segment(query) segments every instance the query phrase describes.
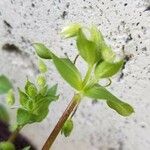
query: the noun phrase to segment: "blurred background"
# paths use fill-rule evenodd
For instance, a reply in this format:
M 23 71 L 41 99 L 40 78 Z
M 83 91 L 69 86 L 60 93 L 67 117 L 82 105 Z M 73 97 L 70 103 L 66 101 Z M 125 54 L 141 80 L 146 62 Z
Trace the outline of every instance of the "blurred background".
M 72 61 L 77 54 L 76 46 L 73 39 L 65 40 L 61 37 L 60 32 L 62 28 L 72 22 L 78 22 L 88 26 L 95 24 L 103 32 L 105 38 L 112 47 L 118 54 L 122 53 L 121 50 L 125 50 L 126 60 L 125 67 L 120 74 L 114 77 L 113 82 L 109 89 L 116 95 L 133 106 L 135 110 L 134 114 L 126 118 L 120 116 L 108 107 L 103 101 L 93 102 L 87 98 L 83 100 L 74 118 L 74 129 L 70 137 L 66 138 L 59 135 L 53 146 L 52 150 L 139 150 L 150 150 L 150 73 L 150 0 L 0 0 L 0 74 L 4 74 L 8 76 L 13 83 L 15 88 L 24 86 L 24 82 L 27 75 L 32 81 L 38 73 L 37 62 L 37 57 L 31 43 L 42 42 L 61 56 L 67 55 Z M 73 91 L 68 84 L 65 84 L 64 80 L 57 73 L 56 69 L 50 61 L 46 61 L 49 71 L 47 77 L 50 84 L 59 83 L 60 100 L 51 105 L 48 117 L 41 123 L 27 126 L 22 130 L 22 134 L 32 141 L 37 147 L 40 150 L 43 143 L 46 139 L 67 105 L 73 95 Z M 77 64 L 83 74 L 86 69 L 85 65 L 79 58 Z M 11 108 L 10 113 L 12 119 L 12 123 L 15 122 L 15 110 Z M 0 103 L 4 103 L 4 96 L 1 96 Z

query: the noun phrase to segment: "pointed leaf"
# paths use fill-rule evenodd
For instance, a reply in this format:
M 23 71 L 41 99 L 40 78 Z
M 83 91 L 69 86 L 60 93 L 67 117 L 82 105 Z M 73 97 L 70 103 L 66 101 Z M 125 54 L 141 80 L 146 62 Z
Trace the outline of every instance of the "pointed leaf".
M 95 74 L 96 78 L 99 78 L 97 79 L 102 78 L 107 78 L 112 76 L 116 74 L 121 68 L 124 62 L 122 59 L 121 61 L 113 63 L 111 63 L 104 61 L 97 64 L 95 68 Z
M 29 97 L 35 97 L 37 94 L 37 89 L 35 85 L 28 80 L 27 81 L 25 87 L 25 91 L 27 95 L 28 93 Z
M 64 79 L 65 80 L 73 87 L 78 90 L 80 90 L 82 86 L 82 81 L 80 72 L 78 70 L 72 62 L 67 58 L 58 58 L 57 56 L 53 55 L 53 60 L 56 67 L 59 72 Z
M 118 112 L 119 114 L 123 116 L 127 116 L 131 115 L 134 111 L 132 107 L 133 106 L 131 106 L 128 104 L 120 100 L 115 96 L 112 94 L 107 90 L 103 87 L 97 84 L 95 85 L 94 86 L 87 89 L 85 89 L 84 94 L 89 97 L 91 98 L 98 99 L 103 99 L 107 101 L 108 106 Z
M 20 103 L 24 108 L 28 108 L 28 104 L 29 98 L 26 94 L 19 89 L 18 88 L 19 94 L 19 99 Z
M 114 62 L 114 61 L 116 57 L 115 51 L 114 53 L 110 46 L 107 46 L 107 45 L 104 41 L 101 45 L 100 51 L 102 56 L 103 60 L 111 63 Z
M 0 94 L 2 94 L 6 93 L 12 88 L 12 84 L 11 83 L 7 77 L 3 75 L 0 75 Z
M 58 85 L 59 84 L 56 84 L 54 85 L 48 89 L 47 94 L 48 95 L 54 95 L 55 96 L 57 91 Z
M 29 124 L 35 122 L 35 115 L 32 114 L 26 110 L 21 108 L 20 107 L 17 111 L 17 124 L 21 126 L 23 126 L 27 124 Z
M 89 64 L 93 65 L 99 58 L 100 57 L 98 51 L 97 52 L 97 47 L 95 43 L 94 42 L 87 39 L 82 30 L 80 30 L 77 37 L 77 48 L 78 46 L 79 53 L 84 60 Z
M 98 47 L 102 46 L 101 45 L 104 41 L 104 39 L 102 33 L 98 30 L 96 26 L 93 25 L 90 30 L 91 34 L 91 41 L 95 42 Z
M 49 49 L 43 44 L 39 43 L 34 43 L 33 46 L 35 49 L 37 54 L 40 58 L 47 59 L 51 59 L 51 53 Z

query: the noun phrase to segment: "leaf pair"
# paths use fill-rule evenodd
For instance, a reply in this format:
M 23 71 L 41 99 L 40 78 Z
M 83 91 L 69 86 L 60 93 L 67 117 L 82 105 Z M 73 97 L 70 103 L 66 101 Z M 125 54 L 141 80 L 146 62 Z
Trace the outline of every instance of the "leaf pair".
M 91 98 L 98 99 L 103 99 L 107 101 L 107 105 L 111 108 L 113 109 L 121 115 L 124 116 L 128 116 L 134 112 L 133 108 L 128 104 L 124 102 L 123 102 L 116 97 L 108 91 L 103 87 L 97 84 L 93 85 L 95 86 L 90 87 L 87 89 L 86 89 L 84 94 L 89 97 Z

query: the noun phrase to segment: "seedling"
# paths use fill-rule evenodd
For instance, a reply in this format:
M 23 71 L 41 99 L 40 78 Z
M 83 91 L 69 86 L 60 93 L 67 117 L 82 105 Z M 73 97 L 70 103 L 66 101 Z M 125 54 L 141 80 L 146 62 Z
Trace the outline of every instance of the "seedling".
M 52 60 L 62 78 L 71 86 L 74 88 L 75 92 L 74 96 L 53 130 L 49 136 L 43 147 L 43 150 L 49 150 L 52 145 L 60 131 L 66 136 L 69 136 L 73 128 L 73 123 L 72 118 L 78 107 L 78 106 L 84 97 L 88 97 L 92 99 L 90 100 L 96 99 L 100 100 L 104 100 L 110 108 L 114 110 L 119 114 L 123 116 L 127 116 L 131 115 L 134 111 L 132 107 L 127 103 L 122 101 L 111 93 L 103 86 L 99 84 L 99 80 L 108 79 L 108 81 L 111 81 L 111 77 L 118 73 L 122 67 L 124 62 L 124 58 L 118 60 L 116 55 L 114 51 L 106 43 L 103 36 L 100 31 L 98 31 L 97 27 L 93 26 L 91 28 L 83 27 L 79 24 L 72 24 L 64 29 L 61 34 L 66 38 L 75 38 L 78 51 L 78 55 L 75 59 L 75 61 L 72 61 L 68 58 L 63 58 L 58 56 L 51 50 L 50 50 L 44 45 L 40 43 L 34 43 L 34 47 L 39 57 L 46 59 Z M 78 56 L 79 56 L 86 62 L 88 67 L 86 75 L 83 77 L 78 69 L 75 64 Z M 110 82 L 109 86 L 112 83 Z
M 49 105 L 54 101 L 58 99 L 58 95 L 56 95 L 57 88 L 57 84 L 51 87 L 50 88 L 46 81 L 45 74 L 47 70 L 45 63 L 41 60 L 40 59 L 39 66 L 40 74 L 37 78 L 37 79 L 36 83 L 33 83 L 27 79 L 25 86 L 23 90 L 19 88 L 18 87 L 19 99 L 19 104 L 17 107 L 17 116 L 16 123 L 13 128 L 14 128 L 14 131 L 7 141 L 1 142 L 0 145 L 0 150 L 15 150 L 15 146 L 12 144 L 15 140 L 18 134 L 22 128 L 29 124 L 40 122 L 44 120 L 47 115 L 49 111 Z M 13 93 L 12 85 L 9 80 L 5 76 L 1 75 L 0 78 L 0 94 L 4 94 L 7 93 L 6 100 L 7 104 L 13 107 L 15 103 L 15 97 Z M 3 122 L 8 122 L 9 118 L 9 116 L 4 106 L 0 105 L 0 120 L 5 121 Z M 29 150 L 30 148 L 31 147 L 27 147 L 23 149 Z

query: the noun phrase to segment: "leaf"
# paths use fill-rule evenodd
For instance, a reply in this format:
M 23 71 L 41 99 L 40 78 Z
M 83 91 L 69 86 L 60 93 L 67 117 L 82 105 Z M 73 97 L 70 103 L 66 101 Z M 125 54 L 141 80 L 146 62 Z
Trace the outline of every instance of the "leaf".
M 0 120 L 7 123 L 9 122 L 9 115 L 6 109 L 3 105 L 0 104 Z
M 93 25 L 90 30 L 91 34 L 91 41 L 95 42 L 98 47 L 102 46 L 101 45 L 104 41 L 103 35 L 102 34 L 97 28 L 95 25 Z
M 1 142 L 0 143 L 0 150 L 15 150 L 15 146 L 10 142 L 5 142 L 7 141 L 3 142 L 5 141 Z
M 19 94 L 19 99 L 20 103 L 24 108 L 28 108 L 28 104 L 29 98 L 27 94 L 23 92 L 19 89 L 18 88 Z
M 32 114 L 26 110 L 21 108 L 20 107 L 17 111 L 17 123 L 19 126 L 23 126 L 27 124 L 30 124 L 36 121 L 35 118 L 36 116 Z
M 80 72 L 78 70 L 72 62 L 67 58 L 58 58 L 57 56 L 53 55 L 53 60 L 55 65 L 57 69 L 60 74 L 64 79 L 65 80 L 73 87 L 78 90 L 80 90 L 82 87 L 82 81 Z
M 28 97 L 32 97 L 32 98 L 36 96 L 37 94 L 37 89 L 35 85 L 28 80 L 27 81 L 25 87 L 25 92 L 30 96 Z
M 111 63 L 114 62 L 114 61 L 116 57 L 116 55 L 112 50 L 110 46 L 107 46 L 105 42 L 104 41 L 101 45 L 100 51 L 102 56 L 103 60 Z
M 77 23 L 73 23 L 75 24 L 71 24 L 63 29 L 61 33 L 65 38 L 68 38 L 73 37 L 77 35 L 79 30 L 81 27 L 81 25 Z
M 94 42 L 87 39 L 82 30 L 80 30 L 77 37 L 77 48 L 78 46 L 79 53 L 84 60 L 89 64 L 93 65 L 94 63 L 98 61 L 99 58 L 100 60 L 99 56 L 100 58 L 98 51 L 97 52 L 97 47 L 95 43 Z
M 47 94 L 48 95 L 54 95 L 55 96 L 57 91 L 58 85 L 59 84 L 56 84 L 54 85 L 50 88 L 48 89 Z
M 96 78 L 100 79 L 98 78 L 107 78 L 112 76 L 116 74 L 121 68 L 124 62 L 123 60 L 113 63 L 111 63 L 104 61 L 97 64 L 95 68 L 95 73 L 94 71 Z
M 62 126 L 61 134 L 64 134 L 65 137 L 68 137 L 71 133 L 73 129 L 73 121 L 70 119 L 68 119 L 65 123 L 63 127 Z
M 132 113 L 134 112 L 133 108 L 128 104 L 121 101 L 116 101 L 118 102 L 114 101 L 107 101 L 107 105 L 111 108 L 117 111 L 120 115 L 124 116 L 128 116 Z
M 6 93 L 12 88 L 12 84 L 11 83 L 7 77 L 3 75 L 0 75 L 0 94 L 2 94 Z
M 120 100 L 115 96 L 108 91 L 103 87 L 97 84 L 87 89 L 85 89 L 84 94 L 88 97 L 96 99 L 102 99 L 106 100 L 109 107 L 113 109 L 121 115 L 123 116 L 127 116 L 131 115 L 134 111 L 132 107 L 133 106 L 131 106 L 128 104 Z
M 43 44 L 39 43 L 34 43 L 33 46 L 35 49 L 37 54 L 40 58 L 47 59 L 51 59 L 51 53 L 49 49 Z
M 46 96 L 48 91 L 48 85 L 45 85 L 45 86 L 41 88 L 39 92 L 42 96 Z

